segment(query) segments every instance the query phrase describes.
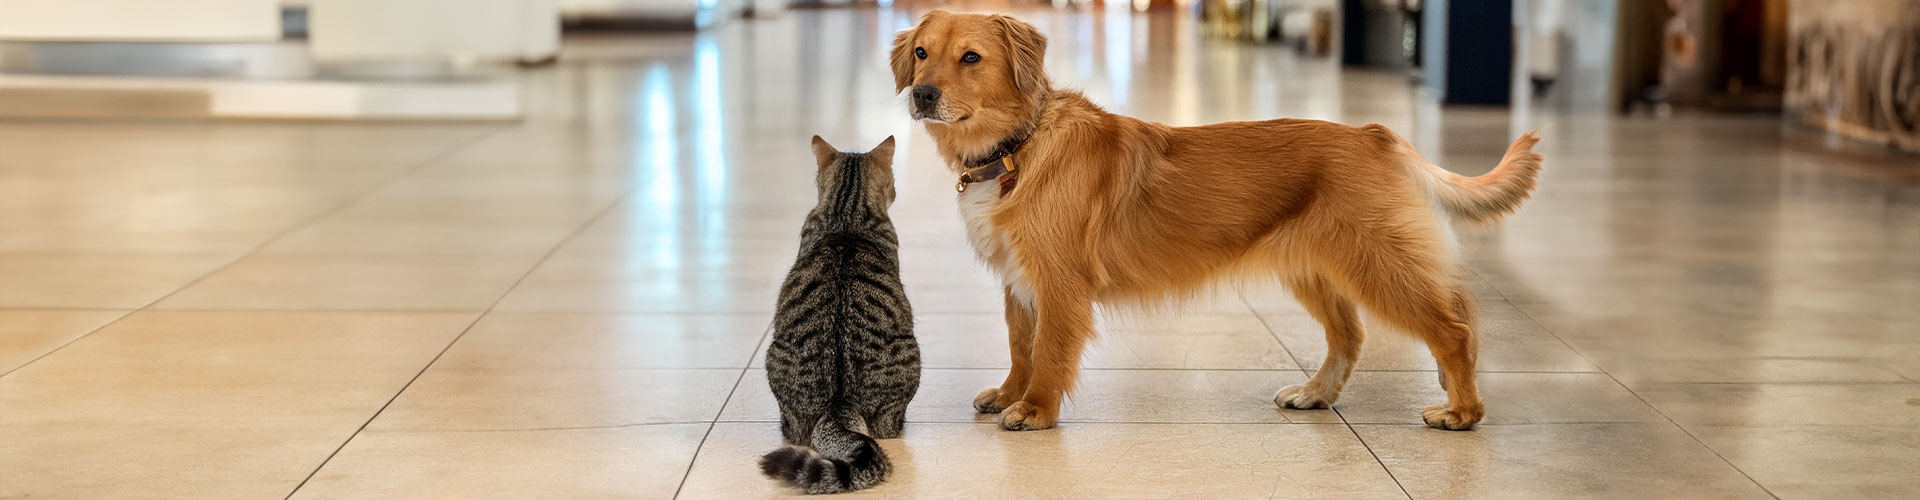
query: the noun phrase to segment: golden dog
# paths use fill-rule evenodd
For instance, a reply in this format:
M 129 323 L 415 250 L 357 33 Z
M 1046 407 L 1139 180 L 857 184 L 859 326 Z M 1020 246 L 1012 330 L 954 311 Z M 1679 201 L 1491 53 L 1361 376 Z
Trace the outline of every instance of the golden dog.
M 1466 430 L 1482 419 L 1484 409 L 1474 381 L 1477 350 L 1473 301 L 1462 284 L 1450 220 L 1493 223 L 1529 197 L 1542 162 L 1534 132 L 1517 139 L 1494 170 L 1480 177 L 1465 178 L 1434 166 L 1388 128 L 1291 119 L 1173 127 L 1106 112 L 1076 92 L 1052 88 L 1042 64 L 1048 40 L 1032 26 L 1010 17 L 933 11 L 896 37 L 889 57 L 897 91 L 911 88 L 911 114 L 922 121 L 949 167 L 961 175 L 959 200 L 973 248 L 1003 281 L 1012 367 L 1002 386 L 984 390 L 973 403 L 980 412 L 1000 413 L 1003 429 L 1046 429 L 1056 424 L 1062 396 L 1073 388 L 1083 347 L 1094 334 L 1094 303 L 1157 302 L 1189 296 L 1220 276 L 1253 274 L 1279 278 L 1324 327 L 1330 352 L 1309 382 L 1280 390 L 1275 403 L 1292 408 L 1325 408 L 1335 402 L 1350 374 L 1364 338 L 1358 305 L 1424 340 L 1437 361 L 1448 401 L 1421 412 L 1428 426 Z

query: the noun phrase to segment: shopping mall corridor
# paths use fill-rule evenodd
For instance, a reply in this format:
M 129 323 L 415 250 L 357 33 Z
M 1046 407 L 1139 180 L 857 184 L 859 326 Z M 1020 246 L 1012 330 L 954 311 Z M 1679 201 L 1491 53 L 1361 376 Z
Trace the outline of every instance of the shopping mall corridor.
M 1203 38 L 1192 19 L 1112 13 L 1024 13 L 1051 36 L 1051 77 L 1115 111 L 1178 125 L 1292 116 L 1391 126 L 1445 168 L 1472 175 L 1489 170 L 1514 136 L 1542 125 L 1547 168 L 1535 198 L 1501 227 L 1460 229 L 1469 280 L 1480 302 L 1482 387 L 1489 416 L 1471 433 L 1425 428 L 1418 409 L 1444 398 L 1425 349 L 1376 325 L 1352 383 L 1332 411 L 1278 410 L 1271 397 L 1317 368 L 1325 349 L 1320 328 L 1284 290 L 1269 282 L 1230 283 L 1184 310 L 1108 316 L 1057 430 L 1007 433 L 968 404 L 1008 366 L 999 287 L 966 245 L 948 172 L 894 90 L 883 54 L 894 32 L 913 21 L 904 10 L 799 10 L 697 33 L 570 38 L 559 63 L 525 72 L 529 117 L 515 122 L 376 124 L 236 121 L 0 120 L 0 498 L 750 498 L 790 494 L 759 475 L 754 461 L 778 445 L 777 412 L 760 362 L 778 286 L 797 249 L 799 225 L 814 196 L 810 135 L 852 150 L 898 136 L 896 226 L 927 370 L 903 439 L 884 442 L 899 472 L 860 498 L 1917 498 L 1920 484 L 1920 159 L 1835 142 L 1771 116 L 1618 116 L 1561 110 L 1439 107 L 1399 73 L 1350 70 L 1282 48 Z

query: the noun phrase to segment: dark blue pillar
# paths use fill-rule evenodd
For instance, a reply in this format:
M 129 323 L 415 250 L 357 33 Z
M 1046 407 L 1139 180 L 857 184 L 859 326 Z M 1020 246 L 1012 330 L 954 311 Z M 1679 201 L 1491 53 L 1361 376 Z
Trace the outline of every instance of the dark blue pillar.
M 1505 105 L 1510 101 L 1514 53 L 1512 0 L 1429 0 L 1423 5 L 1424 72 L 1426 82 L 1446 104 Z

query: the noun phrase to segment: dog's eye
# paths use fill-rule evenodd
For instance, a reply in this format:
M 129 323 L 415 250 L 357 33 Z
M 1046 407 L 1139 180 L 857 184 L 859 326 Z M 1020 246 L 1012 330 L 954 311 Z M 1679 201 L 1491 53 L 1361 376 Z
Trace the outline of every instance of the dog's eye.
M 976 63 L 980 61 L 980 57 L 977 53 L 969 51 L 964 54 L 961 60 L 966 63 Z
M 915 54 L 917 58 L 922 60 L 927 59 L 928 55 L 924 48 L 916 47 Z

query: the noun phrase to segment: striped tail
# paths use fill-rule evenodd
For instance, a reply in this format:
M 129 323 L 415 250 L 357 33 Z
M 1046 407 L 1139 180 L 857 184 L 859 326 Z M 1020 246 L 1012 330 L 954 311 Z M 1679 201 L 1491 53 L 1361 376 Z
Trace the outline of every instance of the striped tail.
M 820 420 L 812 433 L 812 448 L 784 447 L 764 456 L 760 462 L 761 470 L 765 475 L 800 489 L 809 494 L 823 494 L 856 491 L 877 485 L 890 475 L 891 465 L 878 443 L 870 437 L 853 429 L 865 429 L 864 421 L 857 416 L 836 407 Z

